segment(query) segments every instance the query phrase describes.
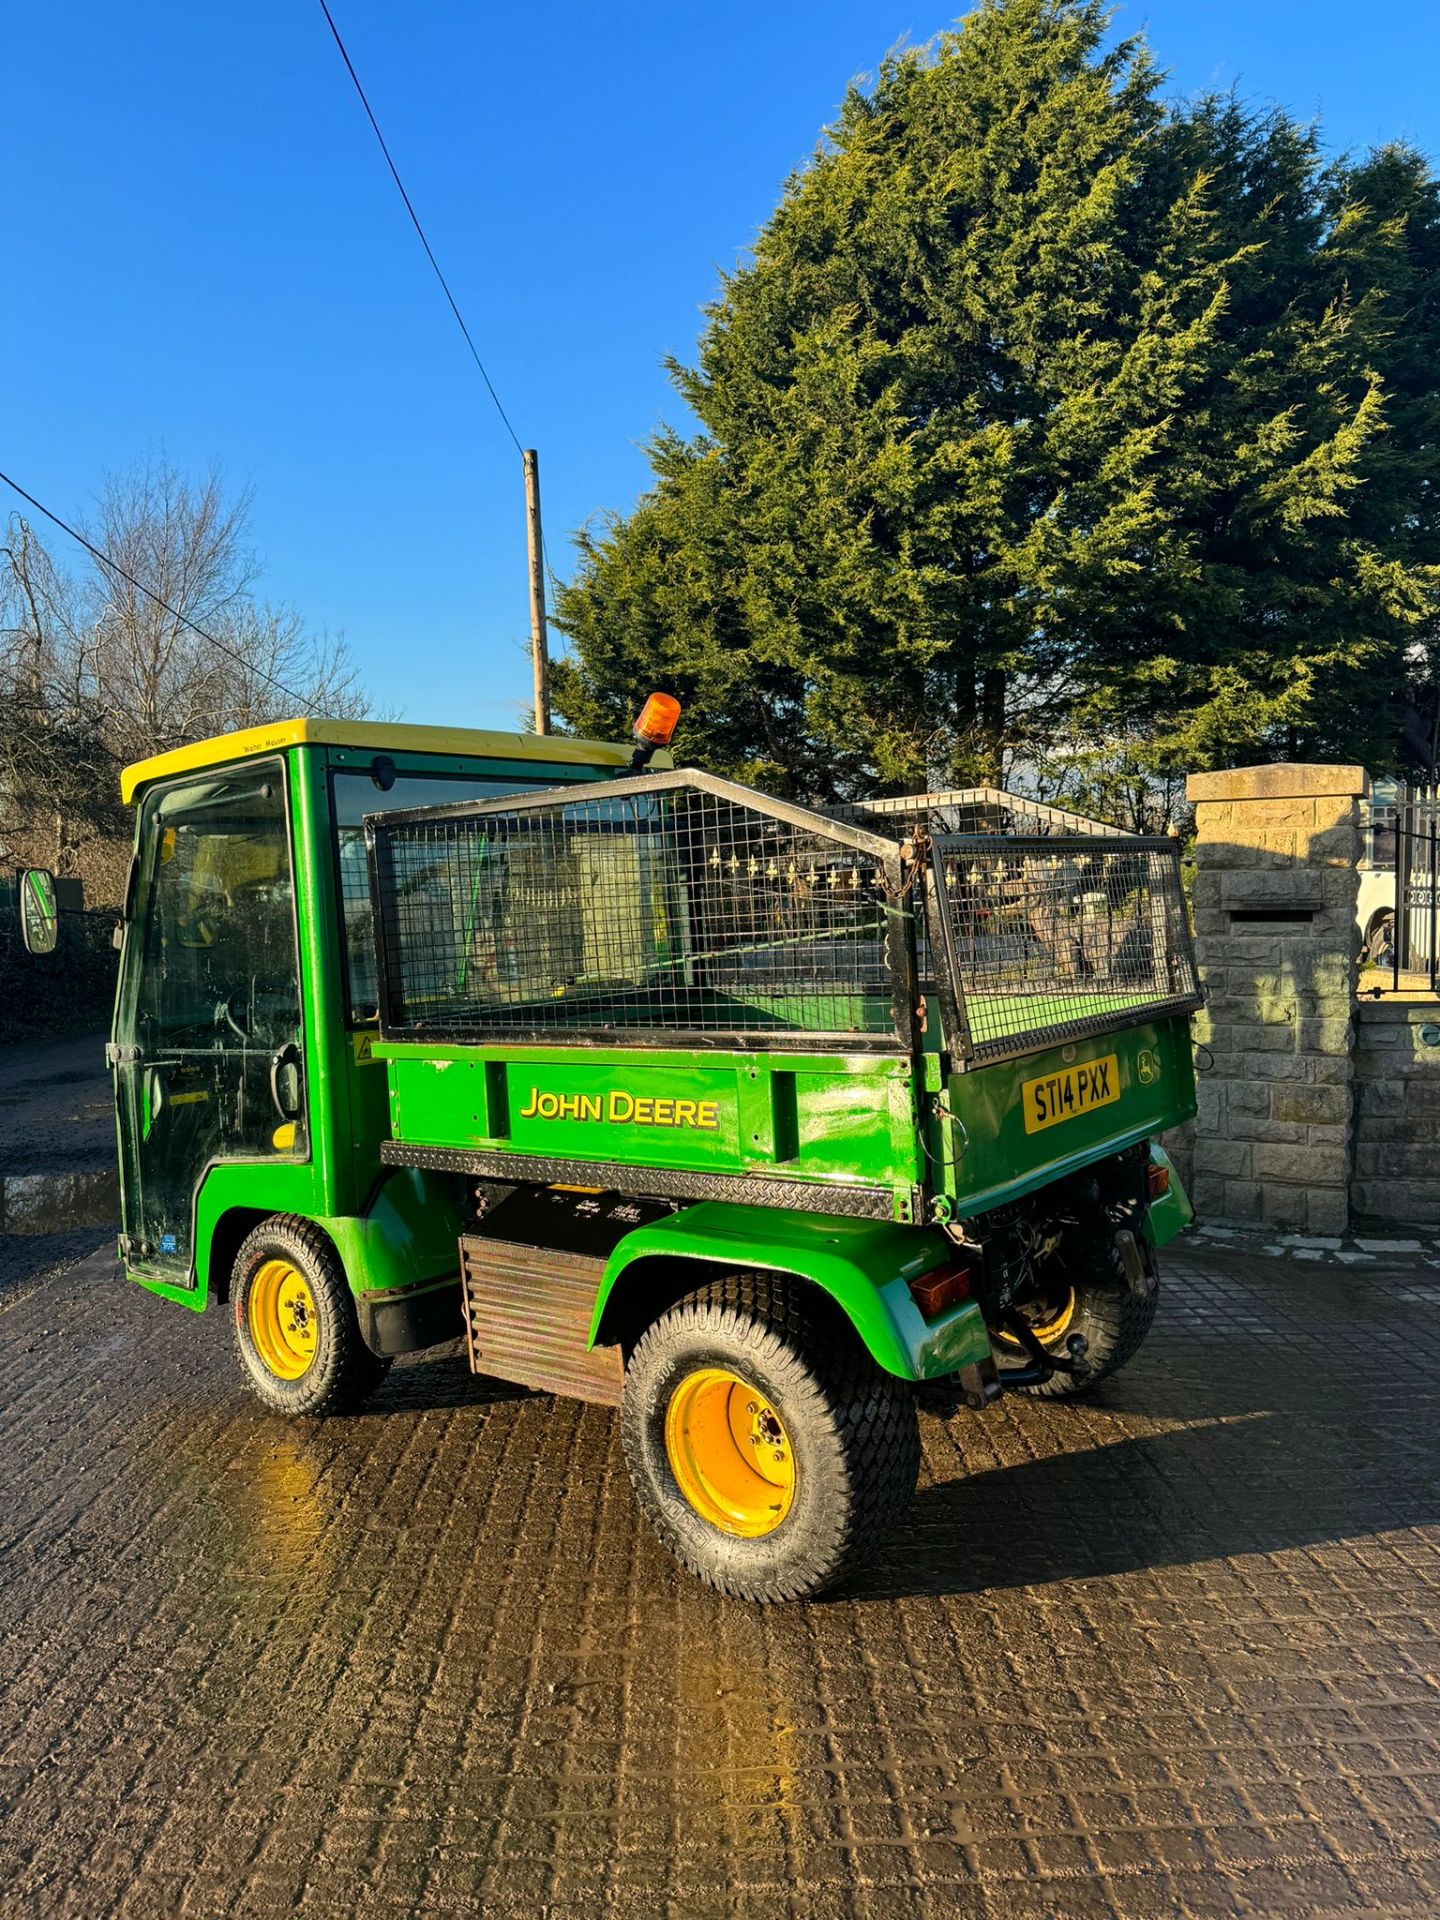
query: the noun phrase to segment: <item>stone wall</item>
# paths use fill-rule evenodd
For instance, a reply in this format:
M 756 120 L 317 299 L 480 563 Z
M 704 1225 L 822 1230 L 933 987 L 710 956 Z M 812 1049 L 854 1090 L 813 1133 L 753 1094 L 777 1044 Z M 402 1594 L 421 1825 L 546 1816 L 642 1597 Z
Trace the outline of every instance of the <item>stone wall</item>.
M 1194 1027 L 1202 1052 L 1193 1156 L 1193 1192 L 1198 1210 L 1207 1217 L 1333 1235 L 1348 1225 L 1351 1166 L 1351 1065 L 1356 977 L 1355 913 L 1361 801 L 1369 786 L 1362 768 L 1280 764 L 1191 776 L 1187 790 L 1196 810 L 1195 930 L 1198 964 L 1209 998 Z
M 1440 1003 L 1433 998 L 1356 1001 L 1356 910 L 1365 773 L 1357 767 L 1280 764 L 1193 776 L 1188 785 L 1197 828 L 1194 903 L 1197 961 L 1209 1000 L 1195 1023 L 1199 1068 L 1197 1121 L 1170 1138 L 1200 1213 L 1213 1220 L 1339 1235 L 1351 1225 L 1440 1226 Z
M 1358 1003 L 1354 1057 L 1354 1175 L 1351 1187 L 1352 1212 L 1355 1220 L 1416 1225 L 1440 1223 L 1440 1023 L 1440 1004 L 1383 1000 Z

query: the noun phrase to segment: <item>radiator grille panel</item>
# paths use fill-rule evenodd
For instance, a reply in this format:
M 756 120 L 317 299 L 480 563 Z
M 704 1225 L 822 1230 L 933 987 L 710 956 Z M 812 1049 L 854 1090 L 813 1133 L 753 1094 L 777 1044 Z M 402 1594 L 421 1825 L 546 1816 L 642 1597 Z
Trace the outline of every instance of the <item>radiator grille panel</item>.
M 606 1405 L 619 1405 L 624 1366 L 618 1347 L 586 1348 L 590 1322 L 605 1262 L 578 1255 L 466 1234 L 459 1240 L 469 1360 L 472 1372 Z

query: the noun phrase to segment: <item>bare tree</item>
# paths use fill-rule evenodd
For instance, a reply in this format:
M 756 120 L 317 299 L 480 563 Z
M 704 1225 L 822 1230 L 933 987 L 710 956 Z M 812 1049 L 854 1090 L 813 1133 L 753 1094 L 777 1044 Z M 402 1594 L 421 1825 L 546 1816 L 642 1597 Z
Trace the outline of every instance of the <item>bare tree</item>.
M 89 536 L 118 566 L 98 565 L 89 583 L 94 681 L 112 708 L 115 735 L 130 734 L 124 748 L 144 752 L 295 712 L 355 715 L 367 704 L 342 639 L 310 636 L 298 614 L 257 601 L 253 591 L 260 570 L 247 541 L 251 494 L 228 499 L 214 471 L 196 484 L 161 464 L 107 482 Z M 174 613 L 135 588 L 127 574 L 151 589 Z
M 248 542 L 251 493 L 227 496 L 218 472 L 193 481 L 162 461 L 107 479 L 85 533 L 109 561 L 91 562 L 74 577 L 61 571 L 29 523 L 16 516 L 0 549 L 0 840 L 64 871 L 76 871 L 82 847 L 121 834 L 116 776 L 119 765 L 190 741 L 292 714 L 362 715 L 369 705 L 342 636 L 311 632 L 298 614 L 255 597 L 259 568 Z
M 56 566 L 26 520 L 15 518 L 0 549 L 0 840 L 33 858 L 69 872 L 75 845 L 114 829 L 118 796 L 113 796 L 113 754 L 105 743 L 100 711 L 88 687 L 88 638 L 76 622 L 76 587 Z

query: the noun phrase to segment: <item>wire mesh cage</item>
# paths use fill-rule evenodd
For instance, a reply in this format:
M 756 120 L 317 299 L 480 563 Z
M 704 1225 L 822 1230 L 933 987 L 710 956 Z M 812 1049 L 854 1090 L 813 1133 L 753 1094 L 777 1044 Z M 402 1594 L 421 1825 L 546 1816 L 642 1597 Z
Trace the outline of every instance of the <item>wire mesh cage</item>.
M 1121 835 L 1053 808 L 1045 821 L 999 790 L 977 789 L 821 814 L 691 770 L 371 817 L 365 827 L 379 958 L 380 1030 L 389 1037 L 546 1043 L 910 1050 L 927 1000 L 938 999 L 942 1042 L 959 1062 L 981 1063 L 1198 1006 L 1199 998 L 1174 841 Z
M 904 837 L 907 833 L 1072 836 L 1132 838 L 1120 830 L 1071 810 L 1044 803 L 988 785 L 849 803 L 829 809 L 832 815 L 890 837 Z
M 972 1060 L 992 1059 L 1154 1017 L 1196 1009 L 1200 998 L 1179 873 L 1179 844 L 1169 839 L 1122 836 L 939 834 L 932 841 L 930 941 L 953 987 L 959 1047 Z
M 388 1035 L 602 1043 L 621 1035 L 628 1044 L 834 1045 L 878 1049 L 908 1045 L 906 981 L 914 972 L 905 914 L 893 912 L 903 885 L 899 848 L 877 836 L 703 774 L 683 772 L 470 804 L 371 816 L 366 825 L 379 940 L 381 1028 Z

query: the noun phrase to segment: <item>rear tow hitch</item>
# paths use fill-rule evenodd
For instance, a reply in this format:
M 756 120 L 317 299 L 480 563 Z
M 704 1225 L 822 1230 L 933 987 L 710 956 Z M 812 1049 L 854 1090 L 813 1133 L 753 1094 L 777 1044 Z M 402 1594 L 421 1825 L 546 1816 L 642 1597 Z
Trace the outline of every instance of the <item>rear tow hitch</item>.
M 1017 1310 L 1011 1307 L 1004 1316 L 1003 1325 L 1030 1357 L 1029 1364 L 1016 1369 L 1006 1368 L 999 1371 L 1000 1384 L 1006 1390 L 1044 1383 L 1058 1372 L 1082 1378 L 1090 1371 L 1083 1362 L 1090 1343 L 1082 1333 L 1070 1334 L 1065 1343 L 1068 1357 L 1063 1358 L 1046 1350 Z

